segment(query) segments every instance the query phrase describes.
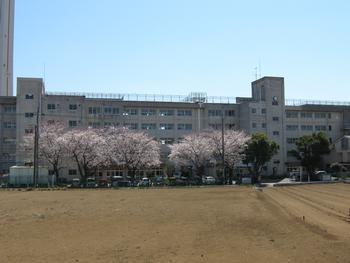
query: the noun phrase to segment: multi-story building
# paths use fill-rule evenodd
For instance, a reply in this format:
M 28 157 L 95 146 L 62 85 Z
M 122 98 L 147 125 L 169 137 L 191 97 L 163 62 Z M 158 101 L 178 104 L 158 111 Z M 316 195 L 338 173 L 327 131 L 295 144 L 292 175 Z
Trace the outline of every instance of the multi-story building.
M 15 0 L 0 0 L 0 96 L 13 96 L 13 51 L 14 29 L 14 16 Z
M 46 93 L 42 79 L 30 78 L 19 78 L 17 82 L 17 97 L 0 97 L 1 133 L 0 131 L 2 161 L 0 171 L 7 171 L 9 166 L 15 163 L 19 165 L 32 162 L 33 154 L 23 150 L 22 144 L 24 136 L 34 132 L 34 127 L 38 116 L 40 121 L 60 121 L 72 128 L 81 126 L 102 127 L 116 125 L 126 126 L 133 129 L 147 132 L 161 142 L 164 159 L 168 153 L 166 145 L 179 141 L 188 133 L 200 131 L 207 129 L 221 129 L 223 123 L 225 129 L 241 129 L 250 134 L 257 132 L 267 133 L 268 137 L 279 144 L 279 152 L 266 167 L 266 174 L 283 174 L 300 165 L 288 152 L 294 147 L 295 140 L 300 136 L 314 132 L 323 131 L 328 135 L 331 143 L 338 142 L 350 132 L 350 103 L 313 102 L 309 101 L 287 101 L 284 96 L 284 79 L 277 77 L 265 77 L 252 82 L 252 96 L 248 98 L 209 97 L 201 93 L 192 93 L 188 96 L 110 94 Z M 341 157 L 344 153 L 332 154 L 332 161 L 342 161 Z M 69 166 L 62 173 L 63 177 L 74 174 Z

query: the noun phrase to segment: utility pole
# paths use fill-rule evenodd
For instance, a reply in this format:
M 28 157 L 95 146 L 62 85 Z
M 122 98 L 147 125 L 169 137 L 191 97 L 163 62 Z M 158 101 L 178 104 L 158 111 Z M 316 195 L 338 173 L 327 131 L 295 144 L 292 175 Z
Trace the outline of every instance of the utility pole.
M 222 110 L 221 119 L 221 124 L 222 128 L 221 130 L 222 152 L 222 157 L 223 173 L 223 178 L 224 182 L 222 183 L 226 184 L 226 171 L 225 166 L 226 168 L 225 161 L 225 148 L 224 133 L 225 129 L 224 124 L 224 109 Z
M 35 129 L 34 142 L 34 164 L 33 175 L 33 179 L 34 187 L 37 187 L 38 181 L 38 165 L 39 141 L 39 111 L 40 107 L 38 104 L 37 112 Z

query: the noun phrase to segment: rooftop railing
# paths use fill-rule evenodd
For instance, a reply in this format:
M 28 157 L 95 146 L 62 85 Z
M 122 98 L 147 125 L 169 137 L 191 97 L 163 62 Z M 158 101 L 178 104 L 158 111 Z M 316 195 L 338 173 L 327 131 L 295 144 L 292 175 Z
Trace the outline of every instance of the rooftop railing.
M 212 103 L 229 104 L 233 104 L 237 103 L 236 97 L 218 96 L 208 96 L 204 93 L 191 93 L 188 96 L 184 95 L 172 95 L 150 94 L 133 94 L 121 93 L 117 94 L 113 93 L 96 93 L 74 92 L 47 92 L 44 94 L 51 96 L 55 95 L 58 96 L 78 96 L 83 97 L 89 99 L 110 99 L 124 101 L 131 101 L 162 102 L 197 103 Z M 344 106 L 350 106 L 350 102 L 342 101 L 313 100 L 291 99 L 285 99 L 285 105 L 288 106 L 317 105 Z
M 236 103 L 236 97 L 214 96 L 203 96 L 203 94 L 192 93 L 188 96 L 182 95 L 171 95 L 149 94 L 125 94 L 119 93 L 121 94 L 107 93 L 94 93 L 72 92 L 46 92 L 45 94 L 49 96 L 77 96 L 84 97 L 88 99 L 110 99 L 124 101 L 136 101 L 159 102 L 166 102 L 199 103 L 213 103 L 232 104 Z M 199 96 L 193 96 L 193 94 L 197 94 Z
M 337 101 L 319 100 L 310 100 L 292 99 L 286 99 L 285 104 L 287 106 L 293 106 L 312 105 L 320 105 L 339 106 L 350 106 L 350 102 L 342 101 Z

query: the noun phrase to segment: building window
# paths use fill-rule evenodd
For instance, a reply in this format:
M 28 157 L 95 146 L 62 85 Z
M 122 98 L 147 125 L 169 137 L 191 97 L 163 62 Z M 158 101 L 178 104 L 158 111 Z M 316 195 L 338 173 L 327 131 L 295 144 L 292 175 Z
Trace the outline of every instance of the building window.
M 311 125 L 301 125 L 301 130 L 304 131 L 313 131 L 313 126 Z
M 4 112 L 7 113 L 15 113 L 16 111 L 16 105 L 9 105 L 4 107 Z
M 156 110 L 154 109 L 142 109 L 141 111 L 141 115 L 146 116 L 152 116 L 156 115 Z
M 257 124 L 256 123 L 252 123 L 252 128 L 256 128 L 257 126 Z
M 12 144 L 12 145 L 16 144 L 16 139 L 14 138 L 9 138 L 5 137 L 4 139 L 3 137 L 3 144 Z
M 25 97 L 25 99 L 34 99 L 34 95 L 32 94 L 26 94 Z
M 104 114 L 109 115 L 119 115 L 119 108 L 111 107 L 104 107 Z
M 170 130 L 174 129 L 174 124 L 166 124 L 163 123 L 159 124 L 159 129 L 162 130 Z
M 192 130 L 192 124 L 183 124 L 179 123 L 177 126 L 178 130 Z
M 100 107 L 90 107 L 88 108 L 88 112 L 91 116 L 92 115 L 100 114 L 101 112 L 101 111 Z
M 33 118 L 34 117 L 34 113 L 30 112 L 26 112 L 28 113 L 25 113 L 25 117 L 28 118 Z
M 261 109 L 261 114 L 266 114 L 266 109 L 264 108 Z
M 174 110 L 160 110 L 159 112 L 159 116 L 173 116 L 174 114 Z
M 256 112 L 256 108 L 252 108 L 251 111 L 252 114 L 255 114 Z
M 222 129 L 222 125 L 220 124 L 209 124 L 209 128 L 216 130 L 221 130 Z
M 279 134 L 279 131 L 273 131 L 273 135 L 276 136 L 280 135 Z
M 235 124 L 233 123 L 228 123 L 230 124 L 225 124 L 225 128 L 229 130 L 231 130 L 235 129 Z
M 272 120 L 278 122 L 279 121 L 279 117 L 276 117 L 276 116 L 272 118 Z
M 3 127 L 6 129 L 15 129 L 16 127 L 16 122 L 12 121 L 8 121 L 10 122 L 5 122 L 3 123 Z
M 232 117 L 236 116 L 235 115 L 235 110 L 226 110 L 225 112 L 225 116 Z
M 25 134 L 33 134 L 33 129 L 32 128 L 29 128 L 25 129 Z
M 286 130 L 291 131 L 296 131 L 300 128 L 299 127 L 298 125 L 287 125 L 286 128 Z
M 56 105 L 54 104 L 47 104 L 47 110 L 55 110 L 56 109 Z
M 69 104 L 69 110 L 73 111 L 77 110 L 77 104 Z
M 288 144 L 295 144 L 298 139 L 299 138 L 288 138 L 286 139 Z
M 125 109 L 123 113 L 124 117 L 125 116 L 131 115 L 134 116 L 138 115 L 138 109 Z
M 315 115 L 315 119 L 325 119 L 327 115 L 325 114 L 327 113 L 321 112 L 316 112 Z
M 330 131 L 332 131 L 332 126 L 330 124 L 328 127 L 329 132 Z
M 326 129 L 327 129 L 325 125 L 315 125 L 315 131 L 326 131 Z
M 286 118 L 298 118 L 298 112 L 294 111 L 286 111 Z
M 332 118 L 332 114 L 330 113 L 328 113 L 328 118 L 331 119 Z
M 308 119 L 313 118 L 313 116 L 312 112 L 301 112 L 300 115 L 301 118 L 310 118 Z
M 144 130 L 155 130 L 156 128 L 156 124 L 154 123 L 142 123 L 141 125 L 141 129 Z
M 166 145 L 173 144 L 174 143 L 174 139 L 172 138 L 160 138 L 160 140 L 159 140 L 162 145 Z
M 333 143 L 332 138 L 329 138 L 329 143 L 332 144 Z
M 272 99 L 272 105 L 277 106 L 279 103 L 278 104 L 278 100 L 277 96 L 274 96 Z
M 262 128 L 266 128 L 266 123 L 262 123 Z
M 73 127 L 77 127 L 77 121 L 75 120 L 69 120 L 68 124 L 70 128 L 71 127 L 72 128 Z
M 89 122 L 88 125 L 89 127 L 94 128 L 99 128 L 100 127 L 100 123 L 98 122 Z
M 136 123 L 128 123 L 124 125 L 126 127 L 131 130 L 137 130 L 138 128 L 138 124 Z
M 70 169 L 69 168 L 68 173 L 70 176 L 77 175 L 77 170 L 75 169 Z
M 192 110 L 177 110 L 177 116 L 192 116 Z
M 211 117 L 218 117 L 220 116 L 221 118 L 222 114 L 222 110 L 208 110 L 208 116 Z

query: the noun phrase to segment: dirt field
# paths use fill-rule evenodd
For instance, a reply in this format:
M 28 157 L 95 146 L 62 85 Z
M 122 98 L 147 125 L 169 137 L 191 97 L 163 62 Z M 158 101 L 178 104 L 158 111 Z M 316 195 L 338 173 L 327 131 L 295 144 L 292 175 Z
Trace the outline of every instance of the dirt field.
M 300 186 L 269 189 L 260 192 L 247 187 L 232 188 L 222 187 L 186 189 L 82 190 L 56 191 L 0 191 L 0 262 L 109 262 L 286 262 L 350 262 L 350 224 L 347 220 L 350 206 L 350 184 Z

